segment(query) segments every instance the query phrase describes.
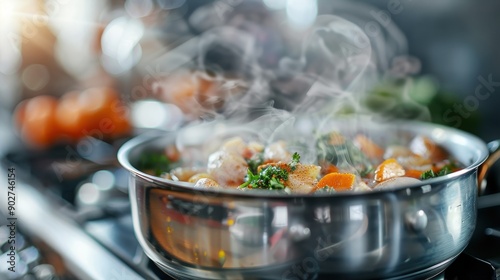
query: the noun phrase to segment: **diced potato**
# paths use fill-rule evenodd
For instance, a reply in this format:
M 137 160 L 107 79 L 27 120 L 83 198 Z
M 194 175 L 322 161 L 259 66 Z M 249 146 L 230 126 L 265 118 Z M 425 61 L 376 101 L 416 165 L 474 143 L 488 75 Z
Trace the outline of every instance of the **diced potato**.
M 401 187 L 415 185 L 415 184 L 419 184 L 421 181 L 414 178 L 408 177 L 394 177 L 379 183 L 375 187 L 375 189 L 384 189 Z
M 199 180 L 203 178 L 213 179 L 213 178 L 210 174 L 206 173 L 199 173 L 192 176 L 188 179 L 188 182 L 192 183 L 196 183 Z
M 436 143 L 429 138 L 425 136 L 417 136 L 411 141 L 410 146 L 411 151 L 416 154 L 424 158 L 429 159 L 435 162 L 445 160 L 449 156 L 447 152 L 441 147 Z
M 242 156 L 238 154 L 225 151 L 219 151 L 210 155 L 208 160 L 207 171 L 211 175 L 213 179 L 221 185 L 227 187 L 237 187 L 242 184 L 247 173 L 248 164 Z
M 184 167 L 179 167 L 172 170 L 171 169 L 170 175 L 173 180 L 179 181 L 183 181 L 185 182 L 189 180 L 189 178 L 198 173 L 200 173 L 200 171 L 201 170 L 192 168 Z
M 320 173 L 320 167 L 315 165 L 308 165 L 298 164 L 295 170 L 289 174 L 288 179 L 285 184 L 289 188 L 295 193 L 310 193 L 317 183 L 317 179 Z
M 261 144 L 256 142 L 250 142 L 247 146 L 243 152 L 242 156 L 246 159 L 250 159 L 256 154 L 263 152 L 264 148 L 265 147 Z
M 239 155 L 243 155 L 244 152 L 247 147 L 246 143 L 244 141 L 241 137 L 234 137 L 225 141 L 221 149 L 223 151 L 230 153 L 235 153 Z
M 269 166 L 275 166 L 280 168 L 289 172 L 288 179 L 284 184 L 287 187 L 294 193 L 307 193 L 311 192 L 317 183 L 317 179 L 320 173 L 321 167 L 314 165 L 297 164 L 295 170 L 292 171 L 287 163 L 278 162 L 276 163 L 271 163 L 260 165 L 258 168 L 258 172 L 265 168 Z
M 381 163 L 377 168 L 375 172 L 375 176 L 374 179 L 378 182 L 384 181 L 391 178 L 404 176 L 405 175 L 405 171 L 403 167 L 393 158 L 390 158 Z
M 383 156 L 384 159 L 394 158 L 405 157 L 413 156 L 415 155 L 408 147 L 393 145 L 393 146 L 388 146 Z
M 418 155 L 413 155 L 409 156 L 403 157 L 398 157 L 397 160 L 405 169 L 409 169 L 426 170 L 432 168 L 432 162 L 430 159 L 424 158 Z
M 221 187 L 217 182 L 212 179 L 208 178 L 201 178 L 195 183 L 194 187 L 197 188 L 221 188 Z
M 269 145 L 269 146 L 265 148 L 264 153 L 264 162 L 289 162 L 292 158 L 292 156 L 290 152 L 286 149 L 286 145 L 285 141 L 279 141 Z

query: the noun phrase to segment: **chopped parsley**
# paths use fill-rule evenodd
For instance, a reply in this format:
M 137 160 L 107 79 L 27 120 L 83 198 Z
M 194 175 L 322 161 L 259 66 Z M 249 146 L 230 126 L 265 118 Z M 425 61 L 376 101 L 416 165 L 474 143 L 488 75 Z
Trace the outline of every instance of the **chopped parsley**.
M 452 173 L 451 168 L 450 169 L 449 165 L 445 165 L 442 169 L 438 171 L 437 176 L 444 176 L 449 174 Z
M 300 155 L 296 152 L 292 155 L 292 159 L 290 163 L 289 162 L 289 166 L 291 170 L 291 171 L 295 171 L 295 170 L 297 166 L 300 162 Z
M 274 165 L 269 165 L 261 169 L 260 172 L 257 172 L 257 167 L 255 171 L 252 171 L 250 165 L 247 171 L 246 182 L 239 186 L 239 188 L 255 188 L 277 190 L 283 190 L 287 187 L 283 184 L 288 180 L 289 171 L 285 169 Z M 290 171 L 294 171 L 300 162 L 300 157 L 298 153 L 294 153 L 291 162 L 287 165 Z
M 252 158 L 246 160 L 248 165 L 249 170 L 253 173 L 257 173 L 258 167 L 258 166 L 262 165 L 263 161 L 264 161 L 263 156 L 263 152 L 255 154 Z
M 153 174 L 151 175 L 160 176 L 164 172 L 170 170 L 172 167 L 173 163 L 168 159 L 166 155 L 155 152 L 146 152 L 141 155 L 136 164 L 138 169 Z
M 421 174 L 420 179 L 423 180 L 429 179 L 437 177 L 437 174 L 431 169 L 426 171 Z
M 420 179 L 423 180 L 434 178 L 447 175 L 453 172 L 451 171 L 457 167 L 457 166 L 454 162 L 450 162 L 452 163 L 447 164 L 441 168 L 438 172 L 434 172 L 432 169 L 428 170 L 421 174 Z

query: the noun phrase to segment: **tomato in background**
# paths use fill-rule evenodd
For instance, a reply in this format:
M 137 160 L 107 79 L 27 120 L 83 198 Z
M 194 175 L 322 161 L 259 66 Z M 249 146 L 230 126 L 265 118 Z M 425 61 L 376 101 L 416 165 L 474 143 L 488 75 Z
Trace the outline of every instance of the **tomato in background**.
M 16 128 L 20 128 L 24 122 L 25 118 L 26 107 L 30 99 L 26 100 L 24 100 L 19 103 L 16 107 L 14 111 L 13 116 L 14 124 Z
M 159 97 L 163 101 L 174 104 L 187 115 L 193 117 L 199 117 L 207 112 L 215 111 L 223 106 L 225 94 L 219 90 L 221 86 L 218 82 L 211 80 L 204 76 L 199 74 L 194 74 L 190 72 L 183 72 L 171 75 L 154 83 L 153 88 L 154 95 Z
M 15 112 L 15 116 L 16 122 L 21 125 L 19 130 L 23 139 L 34 146 L 43 148 L 51 145 L 59 139 L 59 128 L 56 121 L 55 113 L 58 102 L 56 98 L 44 95 L 35 97 L 19 104 Z
M 120 102 L 115 101 L 112 106 L 110 116 L 111 124 L 111 128 L 112 126 L 111 132 L 113 135 L 120 136 L 129 134 L 132 130 L 132 126 L 129 119 L 128 114 L 128 107 L 124 104 Z
M 92 88 L 81 93 L 82 103 L 84 107 L 82 114 L 87 120 L 84 129 L 87 134 L 97 130 L 100 133 L 107 137 L 114 137 L 123 135 L 129 133 L 131 129 L 130 122 L 128 118 L 128 107 L 122 102 L 118 93 L 113 88 Z
M 82 127 L 85 120 L 82 115 L 82 107 L 80 101 L 80 93 L 75 91 L 64 94 L 61 98 L 57 107 L 56 112 L 56 121 L 59 125 L 61 134 L 67 137 L 72 141 L 75 141 L 81 138 L 83 135 Z
M 39 147 L 47 147 L 58 142 L 75 143 L 84 137 L 89 136 L 101 138 L 105 140 L 127 135 L 132 129 L 129 119 L 128 106 L 121 101 L 119 94 L 113 88 L 93 88 L 80 92 L 74 91 L 64 94 L 59 100 L 50 96 L 40 96 L 20 102 L 15 110 L 15 124 L 23 139 L 31 145 Z

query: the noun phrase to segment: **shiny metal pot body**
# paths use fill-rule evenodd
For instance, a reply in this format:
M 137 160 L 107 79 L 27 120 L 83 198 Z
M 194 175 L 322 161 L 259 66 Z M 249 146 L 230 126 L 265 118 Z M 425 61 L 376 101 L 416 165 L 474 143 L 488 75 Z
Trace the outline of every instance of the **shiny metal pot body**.
M 404 126 L 393 126 L 393 130 L 403 130 L 428 136 L 447 148 L 459 161 L 470 164 L 467 168 L 446 176 L 425 181 L 418 185 L 363 193 L 340 193 L 328 196 L 271 196 L 260 193 L 220 192 L 192 188 L 186 184 L 162 179 L 142 173 L 131 164 L 144 150 L 159 149 L 174 140 L 175 134 L 139 137 L 124 145 L 119 154 L 119 160 L 130 172 L 130 196 L 136 236 L 148 256 L 166 272 L 181 278 L 220 279 L 309 279 L 321 274 L 350 279 L 411 278 L 430 277 L 442 271 L 467 245 L 475 228 L 478 168 L 488 155 L 487 147 L 481 140 L 457 130 L 423 123 L 411 123 Z

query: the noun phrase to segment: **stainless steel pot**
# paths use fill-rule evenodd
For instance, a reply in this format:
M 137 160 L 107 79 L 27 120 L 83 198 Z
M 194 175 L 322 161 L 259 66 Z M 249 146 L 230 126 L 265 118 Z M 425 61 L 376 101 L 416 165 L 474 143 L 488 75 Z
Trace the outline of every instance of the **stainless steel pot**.
M 478 170 L 489 155 L 488 146 L 475 136 L 452 128 L 425 123 L 403 122 L 383 127 L 384 135 L 425 135 L 447 148 L 453 156 L 466 165 L 465 169 L 446 176 L 424 181 L 419 184 L 363 193 L 342 193 L 326 196 L 298 195 L 274 195 L 236 191 L 218 192 L 213 190 L 192 188 L 189 184 L 171 181 L 146 174 L 134 167 L 133 163 L 146 150 L 162 150 L 166 145 L 175 141 L 176 133 L 157 135 L 143 135 L 126 143 L 119 152 L 119 161 L 130 173 L 130 193 L 135 233 L 146 254 L 167 273 L 179 278 L 196 279 L 307 279 L 323 274 L 344 279 L 405 279 L 430 277 L 442 272 L 467 245 L 475 228 L 476 218 L 476 201 L 478 190 Z M 343 127 L 370 132 L 370 125 L 357 122 L 356 126 L 348 125 Z

